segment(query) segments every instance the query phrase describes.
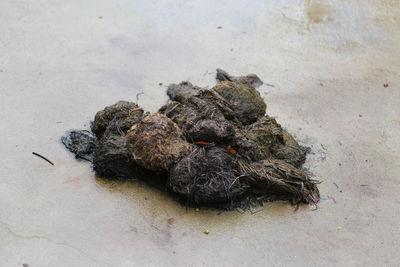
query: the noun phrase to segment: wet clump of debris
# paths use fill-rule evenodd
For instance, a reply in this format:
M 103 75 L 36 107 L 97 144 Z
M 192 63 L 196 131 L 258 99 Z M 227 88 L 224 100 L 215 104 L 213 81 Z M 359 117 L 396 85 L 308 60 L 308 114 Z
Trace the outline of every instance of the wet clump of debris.
M 150 184 L 155 184 L 174 195 L 185 204 L 191 206 L 206 206 L 229 210 L 237 208 L 247 209 L 267 201 L 282 200 L 297 205 L 301 203 L 316 204 L 319 200 L 318 182 L 310 178 L 309 174 L 302 169 L 308 149 L 299 145 L 295 139 L 273 118 L 266 114 L 267 105 L 256 88 L 264 84 L 256 74 L 236 77 L 231 75 L 221 69 L 217 69 L 217 84 L 211 89 L 202 88 L 187 82 L 169 85 L 167 91 L 170 101 L 159 109 L 157 113 L 146 113 L 134 102 L 120 101 L 97 112 L 91 126 L 91 130 L 73 131 L 61 138 L 64 145 L 79 159 L 84 159 L 92 162 L 94 171 L 99 177 L 122 180 L 140 180 Z

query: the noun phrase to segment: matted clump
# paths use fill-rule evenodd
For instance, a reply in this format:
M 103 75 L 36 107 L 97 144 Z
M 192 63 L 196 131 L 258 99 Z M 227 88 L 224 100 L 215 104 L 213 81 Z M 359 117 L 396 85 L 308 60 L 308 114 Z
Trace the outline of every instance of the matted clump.
M 272 151 L 273 157 L 278 158 L 276 159 L 281 159 L 297 167 L 301 167 L 304 163 L 306 159 L 306 153 L 310 152 L 310 148 L 304 146 L 300 146 L 296 140 L 286 130 L 282 130 L 282 144 L 278 144 L 274 146 Z
M 181 195 L 191 204 L 207 204 L 214 203 L 229 202 L 241 196 L 246 191 L 247 187 L 241 180 L 242 177 L 234 156 L 229 153 L 223 148 L 214 146 L 210 147 L 203 147 L 197 146 L 185 157 L 179 161 L 171 171 L 169 178 L 170 185 L 173 191 Z
M 101 138 L 107 129 L 108 127 L 110 132 L 111 131 L 117 132 L 124 133 L 133 125 L 139 121 L 142 117 L 144 113 L 143 109 L 139 107 L 136 103 L 125 101 L 118 101 L 118 102 L 110 106 L 105 107 L 104 109 L 96 113 L 94 120 L 91 125 L 91 129 L 94 134 L 99 138 Z M 113 126 L 109 129 L 110 124 Z
M 127 133 L 127 145 L 132 158 L 140 165 L 145 168 L 154 171 L 162 172 L 163 171 L 169 171 L 174 164 L 183 156 L 189 152 L 191 145 L 187 143 L 180 128 L 170 119 L 164 115 L 159 113 L 154 113 L 145 117 L 138 123 L 133 126 Z
M 275 119 L 267 115 L 261 118 L 254 123 L 237 132 L 235 138 L 235 142 L 241 155 L 251 161 L 256 161 L 274 158 L 281 159 L 299 168 L 305 161 L 307 152 L 310 150 L 306 147 L 300 146 L 294 138 L 285 130 L 281 126 Z
M 128 150 L 125 136 L 112 135 L 103 137 L 97 144 L 93 157 L 93 168 L 97 175 L 104 178 L 121 180 L 142 179 L 146 179 L 149 172 L 133 161 Z
M 260 94 L 255 88 L 243 83 L 227 81 L 223 81 L 215 86 L 213 89 L 214 90 L 227 100 L 233 109 L 236 116 L 239 120 L 241 122 L 245 125 L 251 124 L 264 115 L 266 111 L 266 105 L 262 98 Z
M 171 84 L 168 86 L 167 93 L 168 96 L 171 100 L 181 102 L 185 101 L 188 98 L 193 95 L 196 95 L 202 88 L 193 85 L 189 82 L 188 81 L 184 81 L 178 84 Z
M 183 131 L 186 137 L 192 141 L 203 141 L 220 143 L 223 142 L 228 142 L 234 137 L 236 128 L 235 124 L 240 123 L 236 118 L 232 109 L 228 102 L 217 93 L 211 90 L 200 90 L 197 94 L 189 97 L 180 102 L 173 101 L 160 108 L 160 113 L 162 113 L 173 120 Z
M 270 160 L 265 160 L 248 163 L 249 162 L 239 162 L 240 168 L 244 176 L 244 181 L 249 185 L 259 189 L 254 191 L 262 192 L 268 197 L 272 199 L 287 200 L 295 204 L 300 203 L 313 204 L 318 202 L 319 198 L 319 192 L 316 186 L 317 182 L 309 178 L 307 173 L 282 160 L 276 159 L 268 159 Z
M 96 138 L 92 132 L 85 130 L 74 130 L 69 132 L 64 136 L 60 138 L 65 147 L 73 153 L 75 154 L 76 158 L 90 160 L 91 155 L 94 151 L 96 147 Z
M 264 116 L 254 123 L 246 127 L 245 136 L 250 143 L 252 147 L 253 152 L 256 154 L 254 160 L 260 160 L 267 159 L 272 157 L 272 151 L 275 146 L 283 144 L 283 130 L 281 126 L 277 123 L 275 119 L 268 116 Z
M 221 82 L 226 81 L 236 82 L 248 85 L 254 88 L 257 88 L 263 85 L 263 81 L 255 74 L 250 74 L 243 76 L 234 76 L 221 69 L 218 68 L 217 71 L 216 77 L 217 81 Z
M 217 85 L 210 89 L 205 89 L 187 82 L 169 85 L 167 92 L 170 100 L 155 113 L 144 113 L 143 109 L 133 102 L 121 101 L 102 110 L 96 114 L 90 131 L 73 131 L 61 138 L 66 147 L 78 157 L 92 161 L 96 175 L 110 179 L 141 180 L 175 195 L 187 205 L 214 207 L 220 209 L 249 208 L 267 201 L 280 200 L 288 201 L 296 205 L 302 203 L 315 204 L 320 200 L 317 184 L 302 167 L 305 161 L 308 149 L 302 146 L 273 118 L 265 114 L 266 106 L 261 94 L 255 89 L 263 84 L 258 75 L 233 76 L 222 70 L 217 68 Z
M 234 125 L 230 123 L 225 120 L 218 120 L 204 119 L 196 122 L 196 124 L 188 131 L 188 135 L 190 136 L 193 141 L 203 141 L 210 142 L 219 143 L 231 140 L 235 134 L 235 129 Z

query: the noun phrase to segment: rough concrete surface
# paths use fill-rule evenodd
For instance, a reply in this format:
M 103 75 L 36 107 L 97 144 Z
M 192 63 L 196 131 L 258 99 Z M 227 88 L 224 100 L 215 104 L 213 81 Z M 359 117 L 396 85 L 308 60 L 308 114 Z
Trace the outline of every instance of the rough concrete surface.
M 400 155 L 400 3 L 396 0 L 340 0 L 212 1 L 86 0 L 55 1 L 0 0 L 0 121 L 1 137 L 0 156 L 0 266 L 168 266 L 397 266 L 400 261 L 400 200 L 399 191 Z M 201 211 L 186 209 L 167 196 L 144 185 L 108 182 L 94 177 L 88 163 L 77 162 L 58 140 L 69 129 L 87 127 L 95 112 L 121 99 L 134 101 L 140 91 L 139 104 L 152 112 L 167 101 L 165 84 L 187 80 L 199 86 L 212 86 L 217 66 L 235 75 L 255 72 L 269 85 L 259 87 L 268 105 L 268 112 L 305 145 L 311 146 L 314 153 L 305 164 L 323 182 L 320 186 L 322 200 L 317 210 L 304 206 L 295 212 L 290 205 L 282 203 L 268 204 L 252 213 Z M 32 155 L 32 150 L 54 161 L 55 167 Z

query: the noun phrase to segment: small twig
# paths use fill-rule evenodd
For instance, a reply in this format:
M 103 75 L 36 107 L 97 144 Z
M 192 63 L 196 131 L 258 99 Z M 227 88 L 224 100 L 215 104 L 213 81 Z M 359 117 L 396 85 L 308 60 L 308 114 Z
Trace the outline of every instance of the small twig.
M 245 176 L 247 175 L 241 175 L 237 177 L 236 177 L 234 181 L 230 184 L 229 189 L 230 190 L 234 183 L 240 178 Z
M 271 87 L 275 87 L 275 85 L 267 83 L 265 83 L 265 85 Z
M 330 196 L 327 196 L 327 200 L 328 199 L 332 200 L 335 204 L 337 203 L 335 198 Z
M 334 182 L 333 183 L 338 190 L 339 190 L 339 186 Z
M 252 211 L 250 208 L 250 213 L 253 215 L 258 213 L 264 210 L 264 208 L 261 208 L 255 211 Z
M 43 159 L 49 163 L 54 166 L 54 163 L 50 161 L 50 160 L 43 156 L 35 152 L 32 152 L 32 154 Z

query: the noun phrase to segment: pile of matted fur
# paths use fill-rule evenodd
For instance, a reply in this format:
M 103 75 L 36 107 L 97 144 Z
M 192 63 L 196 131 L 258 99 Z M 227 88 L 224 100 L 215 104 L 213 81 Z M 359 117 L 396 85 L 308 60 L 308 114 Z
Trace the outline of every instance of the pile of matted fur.
M 95 172 L 100 177 L 115 179 L 141 180 L 153 184 L 158 184 L 168 192 L 172 193 L 187 205 L 196 206 L 210 206 L 227 209 L 239 207 L 244 208 L 274 200 L 287 200 L 294 204 L 304 203 L 313 204 L 319 202 L 319 192 L 315 182 L 301 167 L 305 160 L 307 149 L 299 145 L 294 138 L 277 123 L 275 119 L 265 115 L 266 105 L 260 93 L 255 89 L 263 83 L 255 74 L 237 77 L 232 76 L 222 70 L 217 69 L 217 84 L 211 89 L 204 89 L 185 82 L 169 85 L 167 91 L 170 101 L 157 112 L 149 114 L 133 102 L 121 101 L 104 109 L 96 114 L 91 126 L 91 131 L 71 131 L 61 139 L 66 147 L 79 158 L 91 161 Z

